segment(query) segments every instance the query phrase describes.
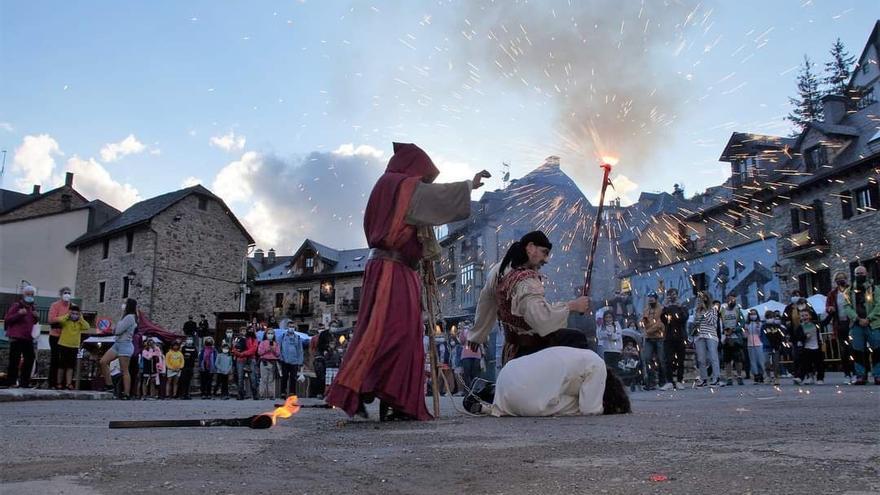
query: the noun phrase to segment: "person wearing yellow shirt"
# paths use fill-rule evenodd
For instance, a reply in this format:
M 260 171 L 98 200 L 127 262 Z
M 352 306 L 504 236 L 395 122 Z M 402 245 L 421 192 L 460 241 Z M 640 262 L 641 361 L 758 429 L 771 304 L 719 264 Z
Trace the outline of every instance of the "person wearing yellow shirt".
M 181 345 L 179 341 L 174 341 L 171 348 L 166 355 L 165 362 L 167 383 L 166 398 L 173 398 L 177 397 L 178 381 L 181 371 L 184 366 L 184 356 L 180 349 Z
M 89 325 L 83 318 L 79 307 L 75 305 L 71 305 L 68 314 L 61 317 L 57 320 L 61 327 L 61 331 L 58 342 L 59 347 L 59 362 L 56 388 L 61 390 L 63 386 L 70 390 L 74 390 L 73 379 L 73 373 L 76 366 L 77 356 L 81 341 L 81 334 L 89 330 Z

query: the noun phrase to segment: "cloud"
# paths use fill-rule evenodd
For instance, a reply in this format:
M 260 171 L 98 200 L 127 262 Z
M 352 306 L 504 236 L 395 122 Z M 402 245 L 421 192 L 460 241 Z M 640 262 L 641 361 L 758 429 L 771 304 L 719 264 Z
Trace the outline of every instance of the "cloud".
M 16 185 L 21 189 L 28 189 L 34 184 L 42 184 L 50 179 L 55 167 L 55 156 L 64 156 L 56 140 L 46 134 L 25 136 L 21 145 L 16 149 L 12 165 L 12 171 L 21 175 L 16 181 Z
M 125 209 L 142 199 L 137 190 L 129 184 L 123 184 L 113 179 L 108 171 L 98 162 L 92 158 L 87 160 L 74 155 L 67 162 L 65 171 L 75 173 L 74 188 L 88 199 L 99 199 L 121 210 Z M 59 185 L 63 183 L 63 176 L 55 177 L 55 183 Z
M 464 162 L 446 160 L 440 156 L 433 160 L 440 172 L 439 176 L 437 177 L 436 182 L 449 182 L 460 181 L 473 178 L 477 171 L 468 163 Z
M 137 139 L 133 134 L 129 134 L 128 136 L 118 143 L 109 143 L 100 149 L 100 155 L 103 161 L 108 162 L 116 161 L 127 155 L 141 153 L 146 150 L 146 146 Z
M 222 169 L 213 181 L 212 190 L 238 212 L 240 218 L 260 247 L 277 249 L 280 253 L 292 253 L 306 237 L 339 248 L 353 248 L 366 246 L 362 225 L 364 208 L 373 185 L 384 169 L 383 152 L 370 146 L 343 145 L 331 152 L 314 152 L 295 158 L 282 158 L 274 155 L 248 152 Z
M 639 185 L 625 175 L 618 174 L 610 178 L 614 188 L 610 187 L 606 192 L 605 205 L 609 204 L 613 200 L 619 198 L 622 205 L 626 206 L 635 203 L 638 198 L 639 189 Z M 595 205 L 598 205 L 600 194 L 598 190 L 590 201 Z
M 210 138 L 209 144 L 228 152 L 235 151 L 239 151 L 243 149 L 247 139 L 243 136 L 236 136 L 234 132 L 230 131 L 229 133 L 222 136 L 215 136 Z
M 182 181 L 181 186 L 182 188 L 186 188 L 201 184 L 203 183 L 202 179 L 192 176 L 186 178 Z
M 14 132 L 14 127 L 8 122 L 0 122 L 0 130 L 2 130 L 8 132 Z

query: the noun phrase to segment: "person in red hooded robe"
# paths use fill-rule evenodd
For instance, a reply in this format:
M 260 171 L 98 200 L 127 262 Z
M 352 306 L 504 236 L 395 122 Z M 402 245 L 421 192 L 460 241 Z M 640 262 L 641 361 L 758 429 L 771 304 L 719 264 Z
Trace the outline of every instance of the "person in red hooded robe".
M 367 416 L 364 404 L 380 398 L 380 419 L 433 419 L 425 404 L 425 383 L 423 338 L 425 331 L 422 315 L 419 265 L 423 259 L 435 259 L 439 254 L 439 247 L 431 227 L 469 218 L 470 214 L 470 198 L 472 190 L 482 185 L 481 179 L 491 175 L 483 170 L 471 180 L 445 184 L 433 184 L 439 172 L 427 154 L 414 144 L 394 143 L 394 152 L 385 171 L 373 188 L 365 211 L 364 230 L 371 250 L 365 270 L 360 307 L 355 332 L 341 368 L 326 397 L 326 402 L 345 411 L 350 416 Z

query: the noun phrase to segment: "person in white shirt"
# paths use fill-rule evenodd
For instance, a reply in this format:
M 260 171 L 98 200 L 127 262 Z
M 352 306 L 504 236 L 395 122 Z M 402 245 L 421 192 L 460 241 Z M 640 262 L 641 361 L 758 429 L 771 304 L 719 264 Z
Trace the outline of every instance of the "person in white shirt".
M 605 363 L 609 367 L 615 370 L 620 359 L 623 346 L 622 335 L 622 329 L 613 312 L 607 309 L 603 315 L 603 323 L 597 333 L 600 344 L 600 348 L 604 350 L 603 356 Z

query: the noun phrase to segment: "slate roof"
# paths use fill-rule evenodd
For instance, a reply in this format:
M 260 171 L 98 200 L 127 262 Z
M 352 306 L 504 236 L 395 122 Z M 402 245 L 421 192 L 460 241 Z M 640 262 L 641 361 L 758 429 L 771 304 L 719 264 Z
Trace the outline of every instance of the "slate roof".
M 31 195 L 10 190 L 0 189 L 0 214 L 13 209 L 23 203 L 31 199 Z
M 293 256 L 276 256 L 274 264 L 266 266 L 265 259 L 262 265 L 252 257 L 248 259 L 258 272 L 255 278 L 256 282 L 274 281 L 304 277 L 318 277 L 330 275 L 336 276 L 341 275 L 362 273 L 366 265 L 369 248 L 363 248 L 340 250 L 335 249 L 307 238 Z M 311 247 L 324 261 L 325 268 L 322 272 L 306 275 L 292 275 L 290 268 L 291 263 L 299 257 L 305 247 Z
M 87 233 L 73 241 L 67 247 L 70 248 L 94 242 L 136 226 L 149 223 L 153 218 L 168 208 L 192 194 L 198 194 L 206 196 L 219 202 L 245 235 L 251 244 L 255 241 L 232 213 L 221 199 L 200 184 L 191 187 L 171 192 L 136 203 L 92 232 Z

